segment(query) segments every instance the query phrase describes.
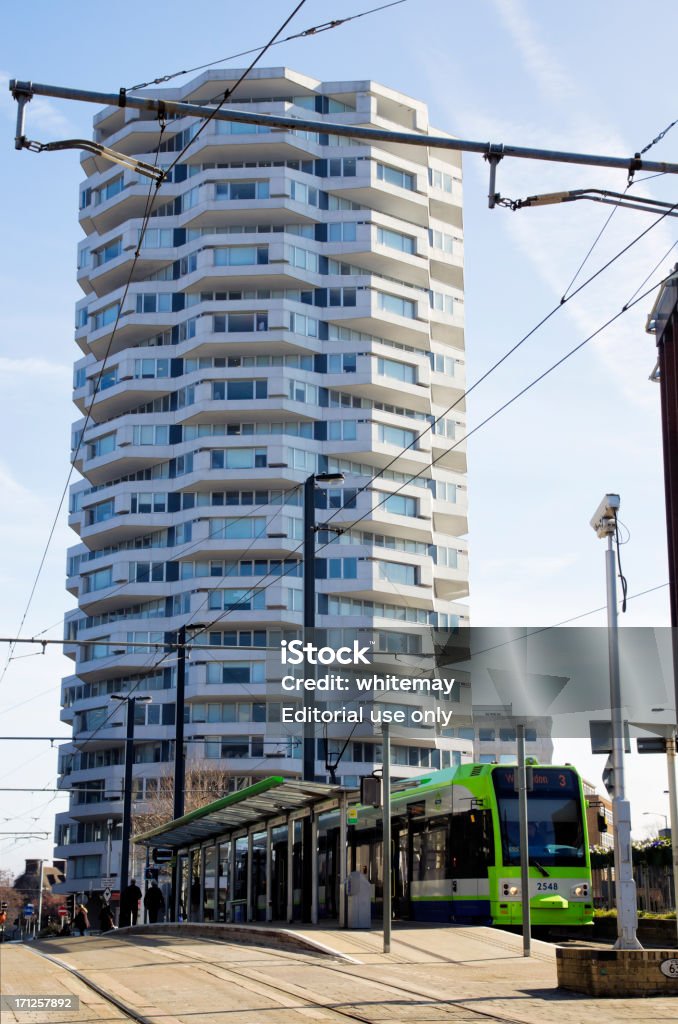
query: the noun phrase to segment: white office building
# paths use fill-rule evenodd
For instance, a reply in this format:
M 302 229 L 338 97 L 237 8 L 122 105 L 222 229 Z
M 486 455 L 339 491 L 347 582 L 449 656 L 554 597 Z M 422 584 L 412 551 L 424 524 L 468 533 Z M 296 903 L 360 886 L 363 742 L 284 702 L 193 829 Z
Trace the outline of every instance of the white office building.
M 76 274 L 84 295 L 76 307 L 74 398 L 80 417 L 73 425 L 72 448 L 80 478 L 71 489 L 69 522 L 79 541 L 68 552 L 67 589 L 78 601 L 65 622 L 74 674 L 63 681 L 62 720 L 73 727 L 73 743 L 60 751 L 60 786 L 72 790 L 69 810 L 57 816 L 56 856 L 68 859 L 68 890 L 86 891 L 118 872 L 126 704 L 111 702 L 111 695 L 148 694 L 153 702 L 137 706 L 133 795 L 135 813 L 148 808 L 173 770 L 177 656 L 151 647 L 185 624 L 191 649 L 187 665 L 185 730 L 187 763 L 220 771 L 223 792 L 272 774 L 294 777 L 302 773 L 301 729 L 282 723 L 271 650 L 301 635 L 303 612 L 303 483 L 314 473 L 344 474 L 342 480 L 317 488 L 317 628 L 340 632 L 363 627 L 400 633 L 406 654 L 417 655 L 406 639 L 426 627 L 467 625 L 466 475 L 462 183 L 459 153 L 389 142 L 369 144 L 327 132 L 326 122 L 432 134 L 425 104 L 370 81 L 320 82 L 283 68 L 254 70 L 238 89 L 230 108 L 314 120 L 318 130 L 285 130 L 213 119 L 198 135 L 201 120 L 170 117 L 162 131 L 156 115 L 127 107 L 108 107 L 94 118 L 94 140 L 151 164 L 173 169 L 159 190 L 139 173 L 85 152 L 79 216 L 83 231 Z M 394 775 L 405 777 L 472 759 L 473 743 L 457 729 L 406 725 L 393 736 Z M 378 739 L 359 730 L 349 742 L 337 770 L 338 780 L 352 785 L 382 758 Z M 221 96 L 240 74 L 231 70 L 207 72 L 180 88 L 163 90 L 164 99 L 202 104 Z M 336 755 L 351 731 L 349 726 L 317 737 L 316 777 L 326 779 L 326 750 Z M 142 233 L 149 192 L 154 198 L 152 215 Z M 321 530 L 328 518 L 343 534 Z

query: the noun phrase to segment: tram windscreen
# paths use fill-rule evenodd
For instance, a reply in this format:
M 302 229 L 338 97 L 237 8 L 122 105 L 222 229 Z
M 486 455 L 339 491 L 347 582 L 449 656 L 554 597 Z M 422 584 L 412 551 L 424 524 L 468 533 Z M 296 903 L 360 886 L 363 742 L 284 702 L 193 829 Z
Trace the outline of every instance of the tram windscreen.
M 571 769 L 535 768 L 532 773 L 532 788 L 528 795 L 528 846 L 530 859 L 542 866 L 580 866 L 585 864 L 584 830 L 578 777 Z M 501 838 L 503 864 L 516 867 L 520 862 L 519 802 L 515 784 L 515 767 L 494 769 L 492 776 L 497 801 Z

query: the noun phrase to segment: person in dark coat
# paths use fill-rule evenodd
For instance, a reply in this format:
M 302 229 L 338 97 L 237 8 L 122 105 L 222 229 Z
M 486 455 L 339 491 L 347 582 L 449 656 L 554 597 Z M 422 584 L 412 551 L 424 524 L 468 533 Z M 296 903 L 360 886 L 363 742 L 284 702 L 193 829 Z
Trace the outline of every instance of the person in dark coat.
M 130 883 L 125 890 L 121 893 L 120 902 L 120 926 L 136 925 L 137 921 L 139 906 L 139 902 L 143 896 L 140 889 L 137 885 L 135 879 L 131 879 Z
M 165 903 L 163 895 L 158 885 L 157 881 L 153 880 L 144 897 L 144 905 L 148 913 L 148 917 L 149 923 L 157 923 L 160 915 L 165 910 Z
M 113 913 L 109 905 L 105 903 L 101 908 L 99 913 L 100 927 L 101 932 L 103 933 L 116 928 L 114 921 Z
M 90 926 L 87 910 L 85 906 L 81 904 L 78 909 L 73 922 L 75 928 L 79 933 L 82 938 Z

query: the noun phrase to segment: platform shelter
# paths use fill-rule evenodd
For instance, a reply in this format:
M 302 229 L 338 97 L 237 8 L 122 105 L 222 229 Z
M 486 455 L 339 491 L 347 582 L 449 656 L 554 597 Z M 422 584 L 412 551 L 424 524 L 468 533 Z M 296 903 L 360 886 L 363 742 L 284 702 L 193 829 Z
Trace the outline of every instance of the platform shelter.
M 347 876 L 347 810 L 350 796 L 355 801 L 357 793 L 337 786 L 272 776 L 135 837 L 134 842 L 147 848 L 151 859 L 153 850 L 161 850 L 164 859 L 172 855 L 174 884 L 169 915 L 174 921 L 219 921 L 236 922 L 305 921 L 315 924 L 320 918 L 336 920 L 342 928 L 346 922 L 344 882 Z

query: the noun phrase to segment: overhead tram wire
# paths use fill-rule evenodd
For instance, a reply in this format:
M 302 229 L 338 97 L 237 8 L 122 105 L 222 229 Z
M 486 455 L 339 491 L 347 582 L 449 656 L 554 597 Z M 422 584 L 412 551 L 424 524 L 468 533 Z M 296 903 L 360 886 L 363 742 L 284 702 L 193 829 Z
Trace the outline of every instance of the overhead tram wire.
M 133 686 L 129 688 L 126 695 L 131 696 L 138 691 L 144 681 L 156 673 L 159 668 L 164 664 L 171 655 L 178 653 L 178 645 L 169 646 L 165 644 L 159 645 L 167 648 L 158 661 L 152 661 L 153 655 L 142 668 L 140 676 Z M 79 745 L 78 750 L 68 755 L 68 765 L 71 765 L 77 752 L 83 749 L 96 738 L 100 731 L 106 727 L 114 717 L 119 708 L 113 707 L 105 719 L 97 727 L 90 736 Z M 184 625 L 188 629 L 195 617 L 205 606 L 209 599 L 210 591 L 208 590 L 203 602 L 195 610 L 192 617 Z M 256 541 L 261 538 L 261 533 L 253 538 L 250 544 L 245 548 L 240 557 L 244 556 L 253 548 Z M 271 522 L 280 514 L 285 506 L 282 500 L 280 507 L 271 519 L 266 522 L 265 529 L 269 527 Z M 286 493 L 293 493 L 302 485 L 296 485 Z M 205 631 L 201 629 L 197 635 Z
M 127 296 L 138 261 L 144 236 L 147 229 L 153 205 L 153 182 L 150 183 L 139 238 L 125 286 L 120 300 L 116 317 L 100 370 L 96 376 L 94 390 L 86 412 L 85 420 L 72 456 L 68 473 L 57 507 L 23 615 L 17 633 L 20 635 L 31 605 L 46 559 L 70 484 L 78 455 L 82 446 L 86 429 L 92 417 L 92 411 L 100 390 L 106 365 L 110 354 L 121 316 L 123 305 Z M 1 686 L 12 658 L 13 648 L 10 646 L 5 664 L 0 675 Z M 157 166 L 165 126 L 162 122 L 155 157 L 155 166 Z M 156 194 L 161 182 L 156 182 Z
M 417 442 L 418 438 L 422 436 L 443 417 L 449 413 L 484 380 L 490 376 L 512 353 L 547 322 L 564 303 L 559 303 L 530 331 L 525 335 L 511 348 L 487 371 L 467 389 L 463 393 L 450 407 L 439 416 L 408 445 L 389 461 L 386 466 L 379 470 L 367 483 L 356 489 L 356 494 L 361 494 L 388 469 Z M 464 440 L 486 423 L 495 417 L 525 391 L 523 390 L 516 395 L 490 417 L 484 420 L 459 440 L 452 445 L 439 457 L 404 483 L 400 484 L 393 492 L 388 494 L 375 508 L 379 508 L 392 494 L 398 494 L 402 488 L 420 477 L 424 471 L 431 468 L 445 455 L 452 451 Z M 667 211 L 659 216 L 655 221 L 646 228 L 634 239 L 614 256 L 609 259 L 603 266 L 598 268 L 577 290 L 569 295 L 566 301 L 572 299 L 591 283 L 595 278 L 645 236 L 645 234 L 664 219 L 670 211 Z M 550 373 L 567 358 L 594 337 L 599 331 L 604 329 L 631 306 L 637 302 L 629 302 L 619 313 L 600 329 L 571 351 L 548 370 L 544 376 Z M 196 633 L 196 637 L 213 628 L 226 617 L 230 612 L 226 609 L 223 614 L 218 616 L 213 622 Z M 346 502 L 332 513 L 332 514 L 321 526 L 327 525 L 342 511 L 346 508 Z M 366 513 L 348 526 L 344 527 L 343 531 L 353 528 L 371 513 Z M 264 588 L 264 591 L 275 582 L 289 574 L 288 571 L 283 573 Z M 290 554 L 290 558 L 303 547 L 303 541 Z M 320 547 L 319 551 L 329 546 L 333 542 L 327 542 Z M 639 297 L 638 302 L 654 289 L 650 290 Z M 534 386 L 540 378 L 527 388 Z M 673 210 L 678 204 L 674 204 Z M 1 682 L 3 677 L 0 677 Z
M 664 255 L 653 267 L 645 278 L 631 296 L 629 301 L 634 298 L 652 276 L 669 256 L 672 251 L 678 246 L 678 241 L 675 241 L 668 249 Z
M 583 259 L 570 282 L 564 292 L 561 301 L 565 301 L 571 288 L 586 264 L 619 207 L 614 205 L 599 232 Z M 637 154 L 641 157 L 666 136 L 671 129 L 678 123 L 678 120 L 674 120 Z M 650 175 L 642 179 L 635 180 L 631 171 L 624 193 L 625 196 L 633 185 L 662 175 L 663 171 L 656 175 Z
M 678 206 L 677 202 L 668 210 L 659 215 L 656 220 L 641 232 L 585 280 L 578 288 L 552 308 L 548 313 L 493 364 L 449 406 L 421 431 L 412 441 L 393 457 L 364 484 L 356 489 L 356 496 L 366 490 L 387 471 L 408 451 L 439 422 L 451 412 L 512 355 L 568 302 L 570 301 L 641 240 Z M 345 503 L 336 509 L 326 522 L 330 522 L 347 507 Z
M 231 89 L 226 91 L 220 104 L 201 125 L 195 136 L 191 139 L 165 171 L 163 178 L 155 182 L 155 192 L 153 192 L 153 181 L 149 186 L 142 226 L 134 257 L 118 308 L 116 317 L 104 357 L 101 369 L 97 375 L 95 387 L 82 430 L 78 439 L 65 485 L 62 492 L 41 560 L 18 631 L 20 635 L 34 595 L 68 489 L 77 457 L 83 442 L 84 435 L 94 404 L 98 395 L 106 364 L 121 317 L 123 305 L 130 287 L 154 204 L 160 188 L 167 176 L 184 155 L 189 147 L 202 132 L 226 100 L 239 86 L 304 4 L 306 0 L 301 0 Z M 155 158 L 155 165 L 157 168 L 162 138 L 166 125 L 162 120 Z M 13 650 L 10 646 L 5 666 L 0 674 L 0 686 L 3 681 L 10 663 Z
M 267 49 L 293 40 L 315 36 L 371 14 L 402 4 L 407 0 L 392 0 L 394 1 L 353 15 L 324 22 L 297 33 L 269 42 Z M 127 88 L 126 92 L 134 92 L 155 85 L 164 84 L 176 78 L 222 64 L 259 51 L 262 46 L 259 46 L 184 70 L 177 71 Z
M 300 3 L 292 14 L 286 21 L 278 32 L 261 52 L 258 57 L 243 74 L 236 84 L 231 90 L 227 90 L 218 107 L 211 111 L 209 118 L 203 122 L 199 131 L 193 139 L 197 138 L 200 133 L 204 128 L 209 121 L 220 108 L 226 100 L 228 98 L 229 98 L 240 83 L 246 76 L 249 72 L 252 69 L 263 54 L 270 46 L 274 44 L 276 37 L 294 15 L 296 12 L 303 4 L 304 0 L 302 0 L 302 3 Z M 465 392 L 460 397 L 447 411 L 440 415 L 443 416 L 452 409 L 462 400 L 470 393 L 470 391 L 489 375 L 495 368 L 503 362 L 505 358 L 506 358 L 522 344 L 525 339 L 526 341 L 528 336 L 524 339 L 519 342 L 493 367 L 490 368 L 486 374 L 482 377 L 473 385 L 471 389 L 469 389 Z M 31 602 L 34 591 L 37 584 L 37 580 L 39 577 L 46 555 L 49 544 L 55 528 L 57 520 L 55 516 L 55 521 L 54 521 L 50 535 L 40 567 L 34 585 L 25 613 L 19 628 L 19 634 L 22 627 Z M 193 140 L 192 139 L 177 157 L 170 166 L 169 170 L 171 170 L 175 165 L 181 158 L 183 156 Z M 8 654 L 8 659 L 2 672 L 0 675 L 0 683 L 2 683 L 11 659 L 11 655 L 12 651 L 11 652 L 11 648 Z M 655 142 L 659 141 L 673 125 L 673 123 L 670 125 L 650 144 L 646 148 L 643 152 L 647 151 L 650 147 L 650 146 L 655 144 Z M 552 315 L 554 311 L 548 315 L 545 319 L 536 326 L 530 334 L 534 333 L 534 330 L 538 329 L 542 324 L 544 322 Z M 374 476 L 372 480 L 376 479 L 383 474 L 388 467 L 387 466 Z M 431 426 L 435 425 L 441 417 L 439 417 L 426 429 L 430 429 Z M 65 490 L 62 496 L 59 508 L 63 503 L 65 495 Z M 578 293 L 574 291 L 568 298 L 568 299 L 573 297 Z M 366 488 L 369 484 L 364 485 L 362 489 L 357 492 L 359 493 Z M 160 186 L 160 181 L 156 185 L 156 196 L 157 194 L 157 190 Z M 337 509 L 334 514 L 331 518 L 332 518 L 342 509 Z M 668 215 L 669 211 L 668 211 L 662 215 L 662 217 Z M 604 267 L 596 273 L 600 273 L 605 267 Z M 406 450 L 413 445 L 409 445 L 405 450 Z M 394 458 L 389 465 L 393 464 Z M 117 319 L 116 321 L 115 327 L 117 327 Z M 415 440 L 412 444 L 416 443 L 416 438 Z M 605 266 L 609 266 L 609 263 L 605 265 Z M 676 207 L 671 207 L 672 210 Z M 589 281 L 593 279 L 594 278 L 590 278 Z M 135 263 L 136 261 L 136 255 L 135 257 Z M 96 394 L 92 397 L 96 397 Z M 80 444 L 82 439 L 80 438 Z M 69 481 L 70 479 L 70 474 L 69 475 Z M 633 242 L 629 244 L 634 244 Z M 582 290 L 578 289 L 577 291 Z M 119 318 L 119 312 L 118 315 Z M 112 337 L 111 340 L 112 343 Z M 617 254 L 620 255 L 622 254 Z M 597 275 L 592 275 L 595 276 Z M 110 341 L 109 344 L 110 346 Z
M 450 412 L 557 312 L 566 302 L 571 300 L 660 223 L 670 213 L 668 209 L 584 281 L 568 298 L 557 305 L 479 378 L 456 400 L 406 446 L 364 484 L 355 489 L 355 496 L 365 491 L 424 436 L 438 422 Z M 394 495 L 434 466 L 442 458 L 516 400 L 540 379 L 540 377 L 530 385 L 462 438 L 449 447 L 438 457 L 395 490 L 386 494 L 384 498 L 354 522 L 342 528 L 341 533 L 351 530 Z M 546 376 L 558 366 L 635 304 L 628 301 L 620 312 L 549 369 L 541 376 Z M 347 508 L 346 501 L 323 522 L 317 529 L 321 532 L 339 513 Z M 198 634 L 213 628 L 231 613 L 226 610 L 222 615 L 200 630 Z M 333 541 L 328 541 L 317 547 L 318 552 L 329 546 Z M 303 545 L 303 541 L 291 554 L 295 554 Z M 646 296 L 648 292 L 640 296 L 638 301 Z M 677 203 L 670 209 L 676 209 Z M 250 593 L 256 588 L 251 588 Z
M 424 473 L 435 466 L 439 461 L 456 448 L 469 437 L 477 432 L 551 373 L 618 319 L 668 280 L 669 274 L 636 298 L 625 303 L 623 307 L 595 331 L 584 339 L 507 401 L 453 444 L 449 446 L 433 460 L 393 491 L 388 493 L 380 502 L 346 527 L 342 527 L 342 532 L 353 529 L 391 496 L 398 493 Z M 224 613 L 206 625 L 201 627 L 195 635 L 197 636 L 212 629 L 236 609 L 226 609 Z M 291 569 L 270 580 L 272 581 L 260 589 L 266 590 L 289 573 Z M 330 518 L 318 526 L 320 530 L 335 517 L 337 513 L 346 507 L 345 503 L 340 509 L 336 510 Z M 301 549 L 303 542 L 290 552 L 290 557 Z M 332 542 L 325 542 L 318 547 L 319 551 L 329 546 Z M 253 587 L 247 592 L 250 593 L 260 587 Z M 364 485 L 360 490 L 364 490 L 370 485 Z M 577 291 L 585 287 L 586 281 Z M 472 386 L 477 386 L 480 380 Z M 388 465 L 393 465 L 393 459 Z
M 225 91 L 219 103 L 202 122 L 197 132 L 186 144 L 170 164 L 165 173 L 169 174 L 177 163 L 181 160 L 189 148 L 200 136 L 207 126 L 213 119 L 215 115 L 230 98 L 258 63 L 284 29 L 304 5 L 307 0 L 301 0 L 295 8 L 243 73 L 233 86 Z
M 387 493 L 382 500 L 349 525 L 344 529 L 353 529 L 392 496 L 433 468 L 442 459 L 466 440 L 484 427 L 567 361 L 587 344 L 609 327 L 640 302 L 656 291 L 658 287 L 670 280 L 673 275 L 669 274 L 631 302 L 624 304 L 621 309 L 544 371 L 531 381 L 464 435 L 442 451 L 438 456 L 394 490 Z M 322 550 L 333 542 L 329 541 L 319 545 L 318 551 Z
M 605 610 L 604 605 L 568 618 L 552 625 L 533 629 L 527 637 L 567 625 L 573 622 Z M 50 789 L 46 787 L 32 788 L 0 787 L 0 791 L 33 792 L 51 792 L 57 795 L 61 793 L 67 794 L 71 792 L 79 791 L 77 786 L 67 789 Z M 627 601 L 633 600 L 665 588 L 670 584 L 663 583 L 628 596 Z M 44 807 L 53 802 L 56 796 L 48 800 Z M 202 742 L 202 740 L 194 740 L 190 739 L 186 742 Z M 293 734 L 289 731 L 285 734 L 293 738 Z M 68 742 L 68 738 L 64 738 L 64 742 Z
M 606 606 L 601 606 L 567 618 L 549 626 L 538 627 L 528 633 L 526 638 L 548 631 L 568 625 L 574 622 L 598 613 L 605 611 Z M 54 794 L 43 806 L 47 806 L 55 800 L 59 794 L 67 795 L 71 792 L 79 792 L 78 787 L 49 789 L 48 787 L 32 788 L 0 787 L 0 792 L 50 792 Z M 666 582 L 627 596 L 627 603 L 631 601 L 666 588 L 670 584 Z M 294 734 L 289 730 L 284 734 L 289 738 L 294 738 Z M 5 820 L 15 820 L 18 816 L 14 816 L 14 818 Z M 68 742 L 68 738 L 64 738 L 64 742 Z M 505 645 L 494 645 L 497 647 Z M 31 810 L 38 810 L 38 807 Z M 188 742 L 193 742 L 189 738 Z
M 131 270 L 121 299 L 113 329 L 107 348 L 103 364 L 97 378 L 97 383 L 88 412 L 88 419 L 100 384 L 108 355 L 117 329 L 123 306 L 139 256 L 144 235 L 148 225 L 156 197 L 162 184 L 175 166 L 181 159 L 192 144 L 200 135 L 219 108 L 243 81 L 291 20 L 304 4 L 306 0 L 301 0 L 255 59 L 240 77 L 232 89 L 226 91 L 220 104 L 201 125 L 198 131 L 177 156 L 164 173 L 163 178 L 155 182 L 155 192 L 152 194 L 152 183 L 149 189 L 143 223 Z M 155 672 L 173 651 L 169 649 L 157 663 L 147 663 L 147 670 L 130 690 L 128 696 L 135 692 L 143 680 Z M 80 435 L 65 488 L 61 498 L 57 515 L 59 514 L 68 486 L 87 423 L 87 419 Z M 90 742 L 115 715 L 117 708 L 112 710 L 89 738 Z M 156 154 L 157 167 L 162 135 L 165 129 L 165 123 L 161 121 L 161 131 Z M 9 656 L 0 678 L 1 684 L 10 661 Z M 55 517 L 50 540 L 57 522 Z M 71 764 L 75 753 L 70 756 Z M 21 626 L 29 609 L 27 608 Z M 202 605 L 209 599 L 208 595 Z M 11 647 L 9 653 L 11 658 Z
M 470 433 L 474 432 L 478 429 L 485 423 L 489 421 L 489 419 L 493 418 L 501 411 L 514 401 L 515 401 L 518 396 L 519 398 L 521 394 L 525 393 L 526 390 L 530 390 L 528 389 L 533 386 L 538 381 L 534 381 L 525 389 L 520 393 L 503 406 L 500 410 L 498 410 L 490 417 L 484 421 L 483 420 L 483 424 L 477 425 L 479 426 L 473 429 L 475 430 L 466 435 L 466 437 L 470 436 Z M 241 77 L 234 87 L 230 90 L 225 93 L 224 97 L 221 102 L 220 107 L 232 93 L 240 82 L 244 79 L 245 75 L 248 74 L 251 69 L 257 62 L 258 61 L 254 61 L 248 70 Z M 569 355 L 574 354 L 575 351 L 589 340 L 591 340 L 591 338 L 589 338 L 582 342 L 580 346 L 578 346 L 562 359 L 543 375 L 542 376 L 542 377 L 548 375 L 546 374 L 552 371 L 553 369 L 567 358 L 569 358 Z M 600 270 L 596 272 L 596 274 L 591 277 L 587 282 L 578 289 L 577 290 L 570 298 L 574 296 L 579 291 L 587 284 L 596 276 L 604 270 L 608 265 L 609 267 L 609 263 L 602 268 L 600 268 Z M 189 143 L 174 161 L 170 168 L 174 166 L 184 154 L 186 150 L 191 143 Z M 219 617 L 212 625 L 216 624 L 224 618 L 227 617 L 231 610 L 226 610 L 224 614 L 225 615 L 219 616 Z M 498 362 L 493 368 L 489 370 L 487 374 L 474 384 L 473 387 L 477 386 L 491 371 L 492 373 L 492 369 L 496 368 L 497 365 L 501 365 Z M 603 325 L 603 328 L 599 329 L 601 330 L 603 329 L 616 319 L 622 313 L 618 313 L 610 322 L 609 320 L 607 324 Z M 376 476 L 372 478 L 377 480 L 378 476 L 382 475 L 384 471 L 388 468 L 388 466 L 386 467 L 379 472 L 381 473 L 374 475 Z M 268 589 L 269 586 L 273 585 L 280 577 L 276 577 L 276 579 L 272 580 L 270 584 L 266 585 L 268 586 L 263 589 Z M 273 45 L 273 42 L 272 42 L 268 44 L 268 45 L 262 52 L 257 59 L 258 60 L 262 56 L 266 49 L 268 49 L 268 46 Z M 517 346 L 516 346 L 504 357 L 502 358 L 507 358 L 511 353 L 511 352 L 516 350 L 515 349 L 520 343 L 521 345 L 523 341 L 519 342 Z M 447 453 L 444 453 L 436 459 L 431 465 L 435 465 L 436 462 L 446 454 Z M 358 524 L 361 520 L 365 518 L 365 516 L 361 516 L 353 525 L 354 526 Z M 211 117 L 205 121 L 201 127 L 201 131 L 203 129 L 211 118 Z M 161 662 L 156 663 L 156 665 L 152 666 L 148 666 L 153 668 L 154 669 L 158 667 L 164 659 L 161 659 Z M 302 5 L 303 4 L 299 4 L 298 6 L 290 17 L 291 18 Z M 338 509 L 330 518 L 331 519 L 326 521 L 328 522 L 342 509 Z M 199 632 L 203 632 L 207 629 L 213 627 L 208 626 L 207 627 L 203 627 Z M 412 477 L 411 480 L 415 479 L 422 474 L 421 473 L 421 472 Z M 400 456 L 396 456 L 396 458 L 392 460 L 389 464 L 389 466 L 393 464 L 393 462 Z M 618 258 L 618 256 L 622 254 L 627 249 L 623 250 L 622 249 L 622 253 L 619 253 L 614 259 Z M 456 445 L 456 444 L 452 446 L 446 450 L 448 451 L 452 450 Z M 454 406 L 462 399 L 460 398 L 454 405 L 450 407 L 450 409 L 455 407 Z M 369 487 L 369 484 L 364 486 L 359 490 L 365 490 L 368 485 Z M 464 394 L 460 397 L 464 398 L 466 393 L 467 394 L 468 394 L 471 389 Z M 322 545 L 323 548 L 329 545 L 327 543 Z M 623 310 L 620 312 L 625 312 L 627 308 L 631 308 L 629 307 L 631 306 L 627 307 Z M 667 214 L 663 214 L 659 219 L 660 220 Z M 138 251 L 135 257 L 135 261 L 136 263 L 136 258 L 138 258 Z M 294 551 L 298 551 L 302 545 L 301 545 Z M 169 653 L 165 655 L 165 659 L 168 655 L 172 652 L 167 652 Z M 290 19 L 286 19 L 288 20 L 284 23 L 286 24 L 288 23 Z M 287 573 L 283 573 L 282 576 L 289 574 Z M 105 724 L 106 723 L 102 723 L 102 724 L 99 728 L 103 727 L 103 724 Z M 427 429 L 431 429 L 429 427 L 435 424 L 431 424 Z M 398 490 L 401 490 L 403 485 L 402 484 L 401 488 L 398 488 Z M 636 243 L 634 242 L 633 242 L 629 244 L 631 245 Z M 194 139 L 198 136 L 197 135 L 193 137 L 195 138 Z M 615 260 L 611 260 L 610 263 L 614 261 Z M 643 299 L 644 296 L 639 297 Z M 554 314 L 552 312 L 549 316 Z M 115 326 L 117 327 L 117 320 Z M 596 336 L 595 335 L 595 334 L 591 336 L 592 337 Z M 81 436 L 80 443 L 81 443 L 82 438 Z M 541 377 L 536 380 L 542 379 Z M 537 326 L 541 326 L 541 322 L 540 324 Z M 96 397 L 96 394 L 92 397 Z M 446 413 L 441 414 L 444 416 L 445 414 Z M 397 491 L 393 493 L 398 493 L 398 491 Z M 139 684 L 141 681 L 143 680 L 139 680 Z M 499 362 L 503 362 L 503 359 L 502 360 Z M 281 28 L 279 31 L 283 30 Z M 109 348 L 110 346 L 110 341 L 109 343 Z M 643 234 L 645 233 L 647 232 L 643 232 Z M 546 321 L 542 321 L 542 323 L 544 322 Z M 598 333 L 600 332 L 596 332 L 594 333 Z M 103 372 L 103 368 L 102 366 L 102 370 Z M 437 420 L 433 422 L 437 422 Z M 411 445 L 407 447 L 411 447 Z M 63 498 L 62 496 L 62 500 L 63 502 Z M 294 553 L 296 552 L 292 552 L 292 554 Z M 3 672 L 3 676 L 4 678 L 4 674 Z M 90 739 L 92 738 L 94 737 L 90 737 Z M 642 234 L 641 236 L 638 237 L 642 237 Z M 544 319 L 548 319 L 548 316 L 547 318 Z M 537 328 L 533 329 L 536 330 Z M 525 337 L 529 337 L 529 334 L 528 336 Z M 406 447 L 405 452 L 407 449 Z M 133 688 L 136 689 L 137 687 Z M 200 134 L 199 131 L 198 134 Z M 637 241 L 637 240 L 638 239 L 634 240 Z M 637 300 L 640 301 L 640 300 L 641 299 Z M 635 303 L 632 304 L 635 305 Z M 425 433 L 425 432 L 426 431 L 422 432 Z M 218 109 L 220 108 L 215 108 Z M 193 141 L 192 139 L 191 142 Z M 631 246 L 627 247 L 628 248 Z M 529 332 L 532 333 L 534 332 Z M 112 337 L 111 340 L 112 342 Z M 522 339 L 525 340 L 527 339 Z M 198 635 L 200 634 L 195 634 Z M 1 682 L 1 677 L 0 680 Z M 137 686 L 139 685 L 138 683 Z
M 268 507 L 271 503 L 267 501 L 254 506 L 250 511 L 237 516 L 227 516 L 234 521 L 229 525 L 233 525 L 246 519 L 250 519 L 263 509 Z M 301 487 L 302 483 L 296 483 L 281 492 L 281 506 L 283 507 L 288 503 L 284 500 Z M 110 592 L 109 597 L 114 597 L 139 581 L 133 580 L 127 580 Z M 204 541 L 196 541 L 195 543 L 191 543 L 180 552 L 181 558 L 203 547 Z M 65 618 L 61 617 L 58 622 L 46 627 L 38 633 L 33 633 L 33 638 L 37 639 L 65 622 Z M 210 539 L 212 540 L 219 537 L 221 530 L 216 530 Z M 271 516 L 270 522 L 279 515 L 280 511 Z M 14 656 L 9 660 L 17 660 Z M 219 506 L 209 506 L 214 509 Z
M 562 626 L 576 620 L 605 610 L 607 606 L 600 606 L 567 619 L 539 629 L 550 629 Z M 656 592 L 669 586 L 669 581 L 651 587 L 628 596 L 627 601 Z M 218 648 L 209 646 L 205 648 L 201 645 L 194 645 L 188 642 L 185 646 L 187 650 L 200 652 L 204 650 L 211 651 Z M 73 742 L 72 737 L 36 737 L 36 739 L 52 739 L 59 742 Z M 261 650 L 270 650 L 273 648 L 253 648 L 247 647 L 243 648 L 227 645 L 222 648 L 228 650 L 250 649 Z M 67 643 L 68 641 L 56 641 L 52 643 L 58 644 Z M 30 737 L 21 737 L 21 739 L 30 739 Z M 4 737 L 5 740 L 13 737 Z M 29 639 L 23 642 L 31 642 Z

